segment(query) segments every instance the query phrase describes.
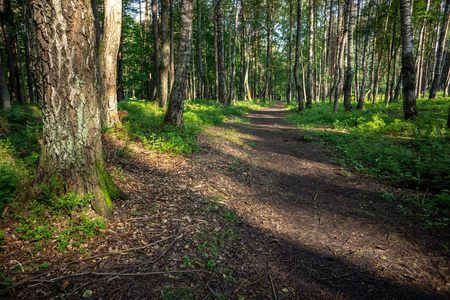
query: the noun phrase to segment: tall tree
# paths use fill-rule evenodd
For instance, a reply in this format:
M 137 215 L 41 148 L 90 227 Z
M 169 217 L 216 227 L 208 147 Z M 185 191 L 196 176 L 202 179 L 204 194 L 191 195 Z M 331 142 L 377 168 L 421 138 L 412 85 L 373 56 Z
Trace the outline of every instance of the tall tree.
M 42 151 L 38 167 L 33 180 L 33 186 L 22 200 L 33 199 L 42 191 L 42 185 L 55 176 L 64 179 L 74 192 L 92 195 L 91 205 L 98 214 L 108 217 L 112 215 L 113 204 L 111 200 L 117 198 L 125 198 L 125 196 L 113 182 L 104 165 L 102 151 L 100 114 L 100 84 L 97 68 L 97 53 L 95 47 L 95 32 L 93 12 L 89 0 L 73 0 L 69 2 L 63 2 L 47 0 L 27 0 L 25 7 L 25 23 L 34 75 L 42 110 L 43 122 L 43 138 Z
M 429 99 L 435 99 L 437 96 L 437 91 L 441 81 L 442 71 L 442 63 L 443 49 L 444 49 L 448 23 L 449 18 L 450 0 L 446 0 L 445 4 L 444 13 L 442 17 L 441 25 L 441 29 L 437 46 L 436 56 L 436 60 L 433 79 L 429 94 Z
M 169 0 L 161 0 L 161 38 L 162 52 L 160 66 L 160 77 L 158 91 L 159 98 L 159 102 L 161 107 L 165 107 L 167 103 L 169 82 L 170 56 L 170 42 L 168 34 L 169 32 Z
M 304 110 L 303 90 L 299 72 L 300 63 L 301 49 L 301 0 L 297 0 L 297 22 L 296 45 L 296 50 L 294 70 L 294 75 L 296 86 L 297 96 L 298 108 L 300 112 Z
M 347 63 L 344 84 L 343 88 L 344 98 L 344 106 L 347 111 L 352 111 L 353 108 L 351 102 L 351 95 L 352 83 L 354 75 L 353 68 L 353 37 L 354 19 L 353 0 L 346 0 L 347 3 L 346 6 L 348 18 L 348 22 L 347 45 Z
M 367 55 L 371 30 L 372 13 L 373 5 L 373 0 L 370 0 L 368 10 L 367 17 L 367 21 L 365 31 L 365 35 L 364 39 L 363 50 L 361 54 L 362 56 L 361 66 L 362 70 L 362 76 L 360 88 L 360 91 L 358 95 L 358 100 L 357 109 L 359 109 L 363 110 L 364 108 L 364 103 L 367 75 L 367 65 L 366 61 L 367 59 Z
M 418 112 L 416 104 L 415 89 L 415 68 L 413 50 L 413 41 L 411 23 L 411 0 L 401 0 L 400 12 L 401 22 L 402 46 L 402 69 L 403 95 L 403 106 L 405 119 L 411 119 L 417 116 Z
M 102 92 L 102 103 L 101 110 L 102 126 L 110 128 L 113 127 L 120 126 L 120 122 L 118 114 L 117 101 L 117 61 L 120 43 L 122 20 L 122 0 L 104 0 L 104 30 L 101 41 L 100 54 L 100 69 Z
M 201 9 L 200 0 L 197 0 L 197 52 L 198 58 L 197 63 L 198 61 L 198 70 L 200 78 L 203 84 L 204 90 L 203 98 L 208 99 L 209 97 L 209 82 L 203 70 L 202 57 L 201 36 L 202 36 L 201 23 Z
M 308 63 L 307 67 L 306 86 L 306 108 L 312 108 L 313 94 L 313 71 L 312 67 L 313 63 L 313 48 L 314 38 L 313 40 L 314 32 L 314 0 L 309 0 L 309 22 L 308 45 Z
M 177 55 L 178 55 L 177 65 L 175 75 L 175 79 L 170 96 L 168 107 L 164 120 L 164 124 L 172 124 L 178 127 L 183 127 L 183 119 L 184 101 L 186 97 L 186 91 L 189 74 L 190 61 L 191 57 L 192 43 L 193 7 L 193 0 L 181 0 L 180 25 L 180 35 Z
M 230 87 L 229 92 L 228 105 L 231 105 L 232 102 L 234 102 L 235 95 L 234 88 L 235 66 L 236 54 L 237 32 L 238 23 L 239 9 L 239 0 L 235 0 L 235 13 L 234 28 L 233 35 L 234 35 L 232 48 L 233 47 L 230 65 Z
M 289 0 L 289 46 L 288 50 L 289 64 L 289 77 L 287 89 L 286 94 L 287 103 L 291 103 L 292 91 L 292 48 L 293 28 L 293 16 L 292 11 L 293 13 L 292 1 L 294 0 Z
M 270 3 L 267 4 L 267 38 L 266 65 L 266 71 L 265 78 L 264 91 L 263 102 L 265 102 L 269 97 L 269 103 L 270 101 L 270 96 L 269 92 L 272 75 L 270 71 L 271 67 L 272 53 L 272 45 L 273 23 L 273 14 L 274 7 L 273 0 L 270 0 Z
M 153 35 L 154 55 L 153 60 L 154 58 L 154 74 L 155 74 L 152 91 L 153 91 L 152 96 L 152 100 L 158 99 L 158 103 L 159 107 L 164 107 L 166 104 L 161 101 L 161 97 L 157 94 L 157 90 L 160 85 L 159 62 L 159 46 L 158 27 L 157 0 L 152 0 L 152 19 Z
M 10 110 L 11 108 L 11 101 L 5 75 L 1 58 L 1 54 L 0 56 L 0 104 L 2 109 L 5 110 Z
M 225 107 L 227 104 L 227 90 L 226 85 L 225 62 L 224 38 L 223 17 L 223 5 L 222 0 L 216 0 L 216 13 L 217 31 L 218 65 L 218 94 L 219 100 Z

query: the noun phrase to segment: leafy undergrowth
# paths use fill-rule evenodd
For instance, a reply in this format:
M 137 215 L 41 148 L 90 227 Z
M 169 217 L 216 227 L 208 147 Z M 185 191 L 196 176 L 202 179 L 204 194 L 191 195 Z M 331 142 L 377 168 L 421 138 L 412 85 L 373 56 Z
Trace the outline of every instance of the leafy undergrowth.
M 245 123 L 243 116 L 251 110 L 267 105 L 263 103 L 257 104 L 253 102 L 237 102 L 235 106 L 228 106 L 225 108 L 219 103 L 212 101 L 197 99 L 186 101 L 184 108 L 184 128 L 177 128 L 173 126 L 163 126 L 163 120 L 166 109 L 159 108 L 152 103 L 144 101 L 123 101 L 119 102 L 119 109 L 128 111 L 128 116 L 124 119 L 122 128 L 116 132 L 118 138 L 123 139 L 132 138 L 140 140 L 148 149 L 181 154 L 187 154 L 198 151 L 198 145 L 194 136 L 202 131 L 207 127 L 213 125 L 217 125 L 225 121 L 229 118 L 233 118 Z
M 418 99 L 417 104 L 419 111 L 419 115 L 416 119 L 407 121 L 403 119 L 402 102 L 392 103 L 386 109 L 383 103 L 367 104 L 365 111 L 357 110 L 348 113 L 341 108 L 337 114 L 333 113 L 332 103 L 316 103 L 313 108 L 300 113 L 294 113 L 288 116 L 287 120 L 308 132 L 305 138 L 321 143 L 329 152 L 333 154 L 338 163 L 397 183 L 411 190 L 420 191 L 425 191 L 427 195 L 423 196 L 405 197 L 408 204 L 426 211 L 425 216 L 431 212 L 435 214 L 439 211 L 448 216 L 450 209 L 450 145 L 450 131 L 446 126 L 448 107 L 448 102 L 442 96 L 435 100 Z M 442 218 L 439 223 L 448 223 L 449 218 Z M 405 206 L 399 205 L 400 210 L 406 212 Z M 293 112 L 295 108 L 291 104 L 290 108 Z M 427 226 L 439 225 L 432 223 Z

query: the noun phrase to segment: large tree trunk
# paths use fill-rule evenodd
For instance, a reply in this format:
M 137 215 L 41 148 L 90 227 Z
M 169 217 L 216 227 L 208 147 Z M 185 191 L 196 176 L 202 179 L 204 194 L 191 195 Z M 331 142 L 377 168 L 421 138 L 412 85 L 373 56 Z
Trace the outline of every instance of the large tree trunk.
M 158 91 L 159 98 L 159 102 L 161 107 L 165 107 L 167 103 L 169 82 L 170 56 L 170 42 L 168 34 L 169 28 L 169 0 L 161 0 L 161 37 L 162 53 L 160 65 L 160 77 Z
M 314 25 L 314 0 L 309 0 L 309 33 L 308 38 L 309 36 L 308 49 L 308 59 L 306 85 L 306 108 L 312 108 L 313 94 L 313 72 L 312 68 L 313 60 L 313 47 Z
M 11 101 L 7 84 L 5 75 L 1 58 L 1 54 L 0 56 L 0 104 L 2 109 L 7 111 L 11 109 Z
M 42 109 L 43 123 L 43 141 L 41 158 L 33 182 L 33 186 L 22 199 L 27 200 L 35 198 L 41 191 L 42 185 L 55 176 L 64 179 L 74 192 L 92 195 L 91 205 L 96 212 L 102 216 L 111 217 L 113 206 L 111 199 L 126 197 L 113 182 L 104 165 L 102 154 L 100 110 L 100 88 L 95 41 L 94 20 L 90 0 L 74 0 L 67 2 L 36 0 L 27 0 L 25 7 L 26 33 L 28 37 L 32 67 Z
M 373 6 L 373 0 L 370 0 L 369 5 L 367 17 L 367 22 L 365 30 L 365 35 L 363 48 L 362 55 L 362 60 L 361 64 L 362 72 L 362 76 L 359 95 L 358 96 L 358 100 L 357 109 L 361 109 L 362 110 L 364 109 L 364 105 L 367 74 L 367 66 L 366 64 L 367 54 L 369 50 L 368 48 L 370 35 L 371 31 L 371 21 Z
M 353 0 L 347 0 L 346 2 L 348 23 L 347 44 L 348 42 L 347 49 L 347 63 L 344 84 L 343 88 L 344 100 L 344 106 L 347 111 L 352 111 L 353 108 L 351 102 L 351 92 L 354 72 L 353 71 L 353 37 L 354 19 Z
M 297 0 L 297 23 L 296 46 L 296 50 L 294 70 L 294 75 L 296 86 L 297 96 L 298 108 L 300 112 L 304 110 L 303 90 L 299 74 L 300 61 L 301 51 L 301 0 Z
M 415 70 L 413 50 L 413 41 L 411 25 L 411 0 L 401 0 L 401 6 L 400 10 L 401 20 L 402 46 L 402 71 L 403 93 L 403 101 L 404 115 L 405 119 L 411 119 L 418 115 L 418 112 L 416 104 L 415 89 Z
M 174 84 L 172 88 L 167 111 L 164 120 L 164 124 L 171 124 L 179 127 L 183 127 L 183 117 L 184 101 L 186 97 L 186 90 L 189 73 L 192 45 L 193 6 L 193 0 L 181 0 L 180 27 L 180 36 L 178 50 L 178 57 Z
M 218 52 L 217 50 L 218 58 L 218 97 L 220 102 L 225 106 L 227 105 L 227 92 L 226 85 L 225 62 L 224 38 L 223 17 L 223 7 L 222 0 L 216 0 L 216 11 L 217 33 L 217 44 Z
M 449 19 L 450 0 L 446 0 L 445 5 L 444 13 L 442 18 L 441 29 L 438 42 L 436 56 L 436 61 L 432 83 L 429 94 L 429 99 L 435 99 L 437 96 L 437 91 L 441 81 L 442 69 L 442 62 L 443 50 L 445 45 L 445 41 L 447 30 L 448 19 Z
M 102 121 L 102 126 L 109 128 L 120 126 L 120 122 L 118 114 L 117 101 L 117 60 L 120 43 L 122 19 L 122 0 L 104 0 L 104 30 L 101 41 L 100 64 L 100 71 L 102 87 L 102 111 L 101 115 Z

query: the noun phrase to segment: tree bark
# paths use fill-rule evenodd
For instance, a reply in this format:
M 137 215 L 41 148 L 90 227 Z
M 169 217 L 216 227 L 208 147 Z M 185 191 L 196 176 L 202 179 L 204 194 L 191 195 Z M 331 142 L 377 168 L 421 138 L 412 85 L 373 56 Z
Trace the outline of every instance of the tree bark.
M 174 63 L 174 27 L 173 4 L 173 0 L 170 0 L 170 64 L 169 81 L 170 79 L 169 94 L 171 92 L 174 81 L 175 68 Z
M 25 7 L 25 27 L 29 43 L 31 62 L 42 110 L 43 122 L 43 141 L 41 157 L 33 182 L 33 187 L 21 198 L 24 202 L 37 197 L 42 191 L 42 183 L 46 183 L 54 176 L 64 179 L 73 191 L 85 195 L 92 195 L 91 205 L 98 214 L 111 218 L 113 206 L 112 200 L 118 198 L 126 198 L 125 194 L 114 184 L 104 165 L 102 154 L 100 110 L 100 88 L 95 40 L 94 18 L 89 0 L 74 0 L 67 2 L 36 0 L 27 0 Z
M 157 4 L 157 0 L 152 0 L 152 20 L 153 34 L 154 56 L 153 58 L 154 62 L 154 75 L 155 73 L 154 80 L 152 86 L 152 100 L 157 100 L 159 107 L 165 107 L 165 103 L 161 102 L 161 98 L 157 92 L 160 86 L 159 61 L 159 46 L 158 27 Z
M 299 74 L 300 61 L 301 51 L 301 0 L 297 0 L 297 23 L 296 46 L 296 50 L 294 70 L 294 76 L 296 85 L 297 97 L 298 106 L 299 112 L 303 111 L 304 107 L 303 90 Z
M 7 111 L 11 110 L 11 101 L 7 84 L 5 75 L 1 58 L 1 54 L 0 57 L 0 101 L 1 107 L 2 109 Z
M 169 81 L 170 57 L 170 42 L 168 34 L 169 32 L 169 0 L 161 0 L 161 38 L 162 52 L 160 66 L 160 77 L 158 91 L 160 107 L 165 107 L 167 104 Z
M 227 95 L 225 67 L 225 63 L 224 40 L 223 17 L 223 7 L 222 0 L 216 0 L 216 13 L 217 31 L 217 35 L 218 71 L 218 98 L 221 103 L 225 106 L 227 105 Z
M 122 34 L 121 34 L 119 50 L 117 64 L 118 64 L 117 69 L 117 101 L 119 102 L 125 99 L 123 81 L 123 73 L 122 46 Z
M 122 0 L 104 0 L 104 32 L 102 36 L 100 52 L 100 71 L 102 90 L 102 104 L 101 108 L 102 126 L 109 128 L 120 126 L 120 122 L 118 114 L 117 101 L 117 60 L 120 43 L 122 20 Z
M 233 36 L 232 54 L 230 63 L 230 67 L 231 71 L 230 74 L 230 85 L 229 92 L 228 105 L 230 105 L 234 103 L 235 97 L 234 87 L 235 67 L 236 53 L 237 33 L 239 10 L 240 9 L 239 2 L 240 1 L 236 0 L 235 3 L 235 13 L 234 28 L 233 32 L 234 38 Z
M 373 6 L 373 0 L 370 0 L 369 5 L 367 17 L 367 22 L 365 30 L 365 35 L 363 48 L 362 55 L 362 60 L 361 64 L 362 72 L 362 76 L 359 95 L 358 96 L 358 100 L 357 109 L 359 109 L 363 110 L 364 108 L 365 94 L 367 74 L 367 66 L 366 64 L 367 54 L 369 50 L 368 48 L 370 35 L 371 35 L 372 14 Z
M 294 0 L 289 0 L 289 46 L 288 50 L 289 64 L 289 77 L 287 89 L 286 94 L 286 98 L 288 105 L 291 101 L 292 93 L 292 49 L 293 27 L 293 18 L 292 14 L 293 8 L 292 1 Z
M 197 59 L 198 65 L 198 70 L 200 78 L 204 86 L 204 94 L 201 96 L 205 98 L 206 99 L 210 98 L 209 97 L 209 83 L 207 78 L 204 73 L 203 69 L 202 58 L 201 36 L 202 35 L 201 24 L 201 9 L 200 0 L 197 0 L 197 49 L 198 61 Z
M 415 89 L 415 68 L 413 50 L 413 41 L 411 25 L 411 0 L 401 0 L 401 6 L 400 10 L 401 20 L 402 46 L 402 70 L 403 92 L 403 101 L 404 115 L 405 119 L 411 119 L 417 116 L 418 112 L 416 104 Z
M 193 5 L 193 0 L 181 0 L 180 27 L 180 36 L 178 50 L 178 57 L 174 84 L 172 88 L 167 111 L 164 119 L 164 123 L 174 125 L 178 127 L 183 127 L 183 119 L 184 101 L 186 97 L 186 90 L 189 73 L 192 45 Z
M 308 39 L 309 37 L 308 48 L 308 63 L 307 68 L 306 91 L 306 108 L 312 108 L 313 94 L 313 75 L 312 71 L 313 57 L 313 47 L 314 25 L 314 9 L 313 5 L 314 1 L 313 0 L 309 0 L 309 32 Z
M 436 99 L 437 95 L 437 91 L 441 81 L 442 69 L 442 63 L 443 49 L 444 49 L 447 30 L 449 15 L 450 4 L 450 0 L 446 0 L 445 5 L 444 13 L 442 18 L 441 29 L 438 42 L 436 54 L 436 61 L 432 83 L 429 94 L 429 99 Z
M 344 84 L 343 88 L 344 98 L 344 106 L 347 111 L 352 111 L 353 107 L 351 103 L 351 92 L 353 79 L 354 75 L 353 68 L 353 37 L 354 19 L 353 0 L 347 0 L 347 5 L 346 3 L 347 9 L 348 23 L 347 44 L 348 42 L 347 49 L 347 63 Z

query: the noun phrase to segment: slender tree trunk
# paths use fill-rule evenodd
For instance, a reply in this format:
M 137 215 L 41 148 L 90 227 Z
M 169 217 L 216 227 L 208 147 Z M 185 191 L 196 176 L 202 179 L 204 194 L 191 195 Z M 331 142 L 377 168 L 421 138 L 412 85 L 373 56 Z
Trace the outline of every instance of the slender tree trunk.
M 367 17 L 367 22 L 365 30 L 365 35 L 362 54 L 362 60 L 361 64 L 362 72 L 362 76 L 360 88 L 360 91 L 358 95 L 358 100 L 357 109 L 359 109 L 363 110 L 364 108 L 365 93 L 367 74 L 367 68 L 366 63 L 368 50 L 369 40 L 371 33 L 371 19 L 373 7 L 373 0 L 370 0 L 369 5 Z
M 269 97 L 269 101 L 270 103 L 269 92 L 269 87 L 271 76 L 270 72 L 271 60 L 271 51 L 272 33 L 273 11 L 273 0 L 271 0 L 271 2 L 267 4 L 267 37 L 266 66 L 266 70 L 264 87 L 264 91 L 263 102 L 265 102 Z
M 139 0 L 139 24 L 140 42 L 141 40 L 140 47 L 140 70 L 141 74 L 144 74 L 144 37 L 142 25 L 142 17 L 141 0 Z M 144 97 L 145 83 L 143 79 L 141 79 L 141 92 L 140 99 L 144 99 Z M 144 0 L 147 1 L 149 0 Z
M 126 197 L 112 181 L 104 166 L 102 152 L 100 110 L 100 81 L 97 64 L 97 53 L 95 47 L 95 37 L 94 18 L 89 0 L 74 0 L 67 2 L 36 0 L 27 0 L 25 7 L 25 27 L 28 38 L 33 71 L 41 103 L 43 120 L 43 138 L 42 151 L 39 164 L 33 180 L 33 186 L 19 198 L 24 201 L 36 198 L 42 191 L 42 184 L 47 182 L 54 176 L 65 180 L 68 186 L 72 187 L 72 191 L 85 195 L 92 195 L 91 204 L 95 211 L 102 216 L 111 217 L 113 206 L 111 199 Z M 42 15 L 53 16 L 52 18 L 43 18 Z M 63 77 L 65 84 L 58 84 Z M 52 30 L 59 27 L 58 31 Z
M 227 96 L 225 66 L 224 38 L 223 17 L 223 11 L 222 0 L 216 0 L 217 9 L 216 11 L 217 33 L 218 71 L 219 96 L 218 98 L 221 103 L 225 106 L 227 105 Z
M 299 110 L 299 112 L 303 111 L 304 109 L 303 90 L 299 74 L 299 73 L 301 50 L 301 0 L 297 0 L 297 23 L 296 46 L 296 50 L 294 70 L 294 75 L 296 86 L 297 95 L 297 99 Z
M 122 20 L 122 0 L 104 0 L 104 31 L 101 42 L 100 59 L 100 71 L 102 87 L 102 103 L 101 110 L 102 126 L 109 128 L 120 126 L 120 121 L 118 116 L 117 99 L 117 60 L 120 43 Z
M 198 70 L 202 83 L 203 81 L 204 89 L 204 95 L 203 93 L 204 98 L 208 99 L 209 97 L 209 83 L 207 77 L 204 73 L 202 63 L 202 58 L 201 37 L 201 7 L 200 2 L 201 1 L 197 0 L 197 43 L 198 65 Z
M 0 101 L 1 107 L 2 109 L 7 111 L 11 110 L 11 101 L 7 84 L 2 62 L 1 58 L 1 54 L 0 57 Z
M 309 0 L 309 31 L 308 38 L 309 36 L 308 49 L 308 63 L 307 67 L 306 86 L 306 108 L 312 108 L 313 94 L 313 90 L 312 92 L 313 86 L 312 70 L 313 58 L 313 47 L 314 25 L 314 12 L 313 5 L 314 1 L 313 0 Z
M 235 2 L 235 18 L 233 34 L 234 34 L 232 49 L 232 55 L 230 65 L 231 70 L 230 75 L 230 87 L 229 91 L 228 105 L 230 105 L 235 102 L 234 101 L 235 95 L 234 88 L 235 66 L 236 54 L 237 32 L 237 28 L 239 12 L 239 1 L 237 0 Z
M 345 45 L 347 40 L 348 30 L 348 17 L 349 17 L 347 13 L 344 13 L 344 17 L 343 24 L 344 26 L 343 31 L 342 40 L 339 47 L 338 54 L 338 62 L 336 66 L 336 74 L 338 74 L 337 80 L 334 91 L 334 105 L 333 110 L 336 114 L 338 110 L 338 104 L 340 91 L 342 86 L 343 78 L 343 62 Z M 346 6 L 343 11 L 348 11 Z M 346 5 L 347 7 L 347 2 Z
M 427 18 L 424 18 L 419 35 L 419 39 L 418 52 L 417 50 L 418 55 L 418 59 L 416 59 L 416 97 L 420 96 L 421 87 L 422 79 L 421 81 L 422 72 L 424 57 L 424 53 L 425 45 L 424 43 L 427 24 Z M 428 12 L 430 8 L 431 0 L 427 0 L 426 14 Z
M 347 0 L 347 4 L 348 26 L 347 41 L 348 39 L 347 54 L 347 63 L 344 84 L 343 90 L 344 96 L 344 106 L 347 111 L 352 111 L 353 107 L 351 103 L 351 97 L 352 93 L 351 92 L 353 77 L 353 37 L 354 19 L 353 0 Z
M 293 15 L 292 17 L 293 8 L 292 1 L 294 0 L 289 0 L 289 47 L 288 51 L 289 63 L 289 79 L 286 94 L 287 103 L 289 104 L 291 102 L 292 94 L 292 48 L 293 28 Z
M 442 69 L 442 63 L 443 49 L 444 49 L 447 30 L 449 15 L 450 4 L 450 0 L 446 0 L 445 5 L 444 13 L 442 19 L 441 31 L 440 34 L 437 47 L 436 59 L 436 63 L 432 83 L 429 94 L 429 99 L 436 99 L 437 95 L 437 91 L 441 81 Z
M 169 0 L 161 0 L 161 39 L 162 51 L 161 60 L 159 68 L 160 74 L 159 86 L 158 87 L 159 103 L 160 107 L 165 107 L 167 104 L 169 81 L 170 57 L 170 51 L 169 28 L 169 7 L 170 5 Z
M 411 119 L 417 116 L 418 112 L 416 104 L 415 91 L 415 70 L 413 50 L 413 42 L 411 24 L 411 0 L 401 0 L 401 6 L 400 10 L 401 20 L 402 46 L 402 70 L 403 92 L 403 101 L 404 115 L 405 119 Z
M 125 99 L 123 81 L 123 69 L 122 50 L 122 35 L 121 37 L 119 50 L 117 64 L 118 64 L 117 71 L 117 101 L 119 102 Z
M 359 69 L 359 65 L 360 41 L 360 37 L 361 35 L 359 31 L 355 34 L 356 39 L 355 52 L 355 58 L 354 62 L 355 68 L 354 72 L 355 76 L 355 86 L 354 84 L 355 89 L 354 94 L 354 101 L 358 101 L 359 83 L 359 78 L 358 73 Z M 357 29 L 361 27 L 362 17 L 361 8 L 361 4 L 362 0 L 358 0 L 358 5 L 356 17 L 356 27 Z
M 157 100 L 159 107 L 164 107 L 166 103 L 162 103 L 161 99 L 157 91 L 158 87 L 160 87 L 159 60 L 159 40 L 158 25 L 157 2 L 156 0 L 152 0 L 152 20 L 153 34 L 154 56 L 153 58 L 154 62 L 154 74 L 155 74 L 152 86 L 152 101 Z
M 34 85 L 31 72 L 30 63 L 30 59 L 28 51 L 28 45 L 27 47 L 28 42 L 26 36 L 25 37 L 25 61 L 26 69 L 27 83 L 29 98 L 30 103 L 34 103 L 36 102 L 34 90 Z
M 170 82 L 169 87 L 169 95 L 172 88 L 174 81 L 175 68 L 174 63 L 174 26 L 173 5 L 173 0 L 170 0 L 170 73 L 169 78 Z
M 183 117 L 184 101 L 186 97 L 186 90 L 189 73 L 191 55 L 192 45 L 193 6 L 193 0 L 181 0 L 180 31 L 180 37 L 177 55 L 178 55 L 178 59 L 175 77 L 175 81 L 170 96 L 168 108 L 164 120 L 164 124 L 171 124 L 179 127 L 183 127 Z

